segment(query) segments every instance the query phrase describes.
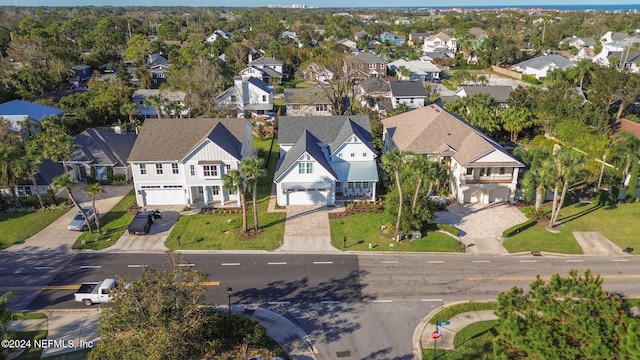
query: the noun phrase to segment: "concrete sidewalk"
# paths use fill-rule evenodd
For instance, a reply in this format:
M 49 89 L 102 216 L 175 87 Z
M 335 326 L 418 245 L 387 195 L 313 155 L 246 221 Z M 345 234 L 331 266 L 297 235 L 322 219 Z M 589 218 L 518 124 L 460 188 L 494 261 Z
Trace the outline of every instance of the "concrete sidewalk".
M 74 310 L 50 310 L 42 311 L 48 319 L 22 320 L 14 320 L 9 323 L 7 329 L 13 331 L 47 330 L 47 340 L 57 341 L 48 348 L 43 348 L 42 353 L 43 358 L 79 350 L 95 346 L 99 340 L 97 335 L 98 325 L 98 320 L 102 313 L 98 306 L 90 309 Z M 291 358 L 302 360 L 308 360 L 315 359 L 315 350 L 311 341 L 305 332 L 286 318 L 272 311 L 258 307 L 248 307 L 239 305 L 232 307 L 232 313 L 250 318 L 259 322 L 267 329 L 267 335 L 279 343 Z M 217 306 L 217 310 L 226 312 L 228 308 L 224 306 Z
M 450 324 L 445 326 L 437 326 L 442 336 L 436 341 L 432 338 L 432 334 L 436 329 L 436 325 L 430 324 L 431 318 L 449 306 L 455 305 L 460 303 L 453 303 L 438 307 L 425 316 L 419 323 L 414 332 L 412 339 L 413 350 L 415 359 L 422 359 L 422 348 L 432 349 L 436 347 L 440 349 L 451 350 L 455 349 L 454 344 L 454 339 L 456 334 L 465 327 L 476 322 L 492 320 L 498 319 L 493 310 L 486 310 L 469 312 L 457 314 L 449 320 Z

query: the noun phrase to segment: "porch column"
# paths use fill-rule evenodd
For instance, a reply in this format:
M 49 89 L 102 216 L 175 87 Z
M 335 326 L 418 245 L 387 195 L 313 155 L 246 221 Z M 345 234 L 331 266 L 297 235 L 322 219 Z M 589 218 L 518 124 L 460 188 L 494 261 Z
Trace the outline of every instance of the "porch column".
M 371 183 L 372 190 L 371 197 L 372 195 L 371 201 L 376 201 L 376 183 L 375 181 Z
M 203 191 L 203 200 L 205 204 L 208 204 L 209 200 L 208 198 L 208 194 L 206 186 L 201 186 L 201 187 Z

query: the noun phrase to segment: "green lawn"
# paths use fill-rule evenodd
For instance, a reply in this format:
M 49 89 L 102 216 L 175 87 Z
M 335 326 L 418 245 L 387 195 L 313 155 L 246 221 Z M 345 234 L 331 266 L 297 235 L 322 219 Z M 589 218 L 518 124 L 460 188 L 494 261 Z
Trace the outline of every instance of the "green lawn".
M 6 248 L 16 243 L 23 241 L 39 232 L 54 221 L 67 212 L 70 208 L 64 208 L 60 209 L 19 213 L 0 213 L 0 249 Z
M 85 232 L 78 238 L 73 246 L 74 249 L 92 249 L 97 250 L 106 248 L 116 243 L 125 231 L 136 213 L 127 210 L 132 209 L 135 203 L 135 196 L 132 192 L 127 195 L 107 213 L 100 219 L 102 234 L 98 234 L 94 228 L 93 233 Z M 84 240 L 85 244 L 82 243 Z
M 534 226 L 506 240 L 502 245 L 510 252 L 535 251 L 545 251 L 557 253 L 583 254 L 573 236 L 572 231 L 597 231 L 623 249 L 629 247 L 640 250 L 640 239 L 637 235 L 637 221 L 640 217 L 640 207 L 636 204 L 621 204 L 614 208 L 601 207 L 593 204 L 574 204 L 561 209 L 559 220 L 564 223 L 555 229 L 557 233 L 549 231 L 541 225 Z
M 217 250 L 226 249 L 249 250 L 274 250 L 282 245 L 284 234 L 284 225 L 285 213 L 267 213 L 267 209 L 272 185 L 272 181 L 279 148 L 275 141 L 271 158 L 267 166 L 267 175 L 259 180 L 258 187 L 258 213 L 259 227 L 263 230 L 260 234 L 250 239 L 244 239 L 236 235 L 238 230 L 242 227 L 242 213 L 203 214 L 180 216 L 167 240 L 166 245 L 169 249 L 194 250 L 212 249 Z M 254 142 L 254 147 L 267 155 L 271 144 L 271 139 L 260 140 L 256 138 Z M 250 196 L 248 200 L 248 227 L 252 228 L 254 222 Z
M 390 215 L 377 213 L 359 213 L 330 221 L 332 245 L 338 249 L 344 249 L 344 238 L 347 238 L 347 251 L 395 251 L 418 252 L 455 252 L 458 248 L 458 244 L 456 239 L 442 232 L 429 232 L 420 239 L 412 241 L 408 240 L 404 240 L 399 243 L 387 236 L 383 235 L 380 231 L 381 226 L 385 226 L 390 229 L 395 222 L 395 217 Z M 373 246 L 369 250 L 369 244 Z
M 27 340 L 31 341 L 31 346 L 26 348 L 20 355 L 15 358 L 17 360 L 35 360 L 40 359 L 42 348 L 37 347 L 33 346 L 33 340 L 42 340 L 46 339 L 47 334 L 47 330 L 38 330 L 34 331 L 14 332 L 8 332 L 8 338 L 13 339 Z

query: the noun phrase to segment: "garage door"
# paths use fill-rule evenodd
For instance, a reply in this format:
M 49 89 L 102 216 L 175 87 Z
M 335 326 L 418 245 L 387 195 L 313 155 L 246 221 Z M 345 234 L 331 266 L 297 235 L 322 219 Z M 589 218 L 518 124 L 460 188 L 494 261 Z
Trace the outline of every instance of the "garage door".
M 481 202 L 483 193 L 483 190 L 480 188 L 473 188 L 466 190 L 464 193 L 464 202 L 467 203 L 476 203 Z
M 329 191 L 323 191 L 304 189 L 305 190 L 291 191 L 287 193 L 288 197 L 287 201 L 288 205 L 316 205 L 327 204 L 327 200 L 329 195 Z
M 502 188 L 498 188 L 491 190 L 489 198 L 489 202 L 505 202 L 509 201 L 510 193 L 511 193 L 510 189 L 501 187 Z
M 185 204 L 185 195 L 183 189 L 156 189 L 150 190 L 146 189 L 148 190 L 143 190 L 142 197 L 142 206 L 161 205 L 181 205 Z

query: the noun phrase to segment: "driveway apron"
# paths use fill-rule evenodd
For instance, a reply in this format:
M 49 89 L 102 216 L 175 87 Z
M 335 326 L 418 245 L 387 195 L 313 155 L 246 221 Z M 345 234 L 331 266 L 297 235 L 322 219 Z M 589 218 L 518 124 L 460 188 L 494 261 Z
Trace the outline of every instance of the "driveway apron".
M 283 246 L 278 249 L 281 251 L 306 252 L 319 252 L 338 251 L 331 246 L 330 232 L 330 228 L 328 216 L 328 211 L 326 206 L 287 206 Z

